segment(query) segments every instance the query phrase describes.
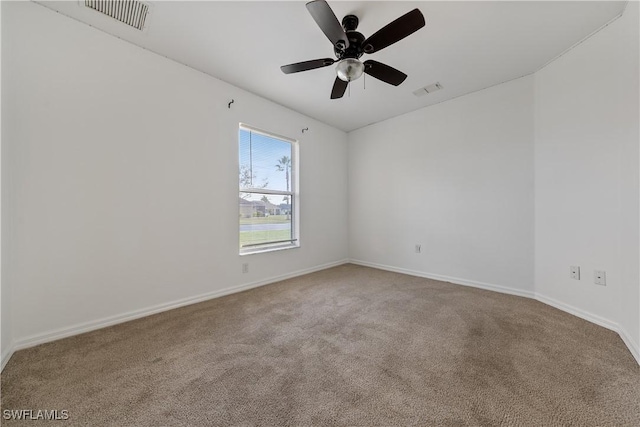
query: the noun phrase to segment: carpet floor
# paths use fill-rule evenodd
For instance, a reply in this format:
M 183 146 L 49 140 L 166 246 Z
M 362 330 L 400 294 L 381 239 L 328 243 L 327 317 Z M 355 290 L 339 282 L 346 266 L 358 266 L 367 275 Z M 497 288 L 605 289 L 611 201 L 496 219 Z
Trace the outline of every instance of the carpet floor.
M 617 334 L 534 300 L 353 265 L 345 265 L 16 352 L 1 375 L 1 409 L 66 409 L 70 418 L 59 425 L 98 426 L 142 426 L 233 425 L 296 426 L 521 425 L 640 426 L 640 369 Z M 3 421 L 3 425 L 25 425 L 25 421 Z

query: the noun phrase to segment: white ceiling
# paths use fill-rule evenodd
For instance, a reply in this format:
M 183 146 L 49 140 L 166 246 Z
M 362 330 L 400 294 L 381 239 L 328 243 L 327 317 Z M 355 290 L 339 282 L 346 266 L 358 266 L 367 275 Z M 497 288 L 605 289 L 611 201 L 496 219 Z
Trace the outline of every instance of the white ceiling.
M 335 75 L 334 66 L 285 76 L 280 70 L 281 65 L 319 58 L 334 57 L 332 46 L 307 12 L 304 1 L 276 2 L 267 1 L 253 2 L 153 2 L 146 30 L 141 32 L 84 7 L 84 1 L 44 2 L 46 6 L 119 37 L 343 130 L 348 131 L 395 116 L 532 73 L 624 11 L 625 2 L 594 1 L 542 2 L 355 2 L 329 1 L 339 20 L 346 14 L 356 14 L 360 19 L 358 30 L 367 37 L 386 24 L 414 8 L 419 8 L 425 16 L 427 26 L 403 40 L 377 53 L 363 57 L 377 60 L 405 72 L 409 77 L 401 86 L 394 87 L 367 76 L 365 91 L 362 77 L 351 85 L 350 95 L 334 101 L 329 98 Z M 413 90 L 439 81 L 445 89 L 422 97 L 413 96 Z

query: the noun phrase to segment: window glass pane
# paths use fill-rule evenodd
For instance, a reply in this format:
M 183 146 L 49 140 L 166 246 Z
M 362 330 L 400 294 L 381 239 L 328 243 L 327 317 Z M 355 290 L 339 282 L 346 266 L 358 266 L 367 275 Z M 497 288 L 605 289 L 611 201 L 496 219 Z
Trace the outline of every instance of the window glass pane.
M 240 128 L 239 133 L 240 188 L 252 188 L 282 191 L 292 191 L 291 184 L 292 180 L 291 173 L 292 146 L 290 142 Z
M 278 195 L 253 193 L 249 194 L 240 193 L 240 228 L 239 239 L 241 248 L 246 248 L 252 245 L 280 242 L 285 243 L 293 239 L 292 226 L 292 205 L 291 196 L 279 194 Z
M 239 239 L 241 254 L 250 253 L 254 250 L 259 251 L 284 247 L 297 247 L 295 231 L 293 172 L 297 166 L 293 164 L 294 143 L 285 138 L 281 138 L 258 131 L 253 131 L 241 125 L 239 129 Z

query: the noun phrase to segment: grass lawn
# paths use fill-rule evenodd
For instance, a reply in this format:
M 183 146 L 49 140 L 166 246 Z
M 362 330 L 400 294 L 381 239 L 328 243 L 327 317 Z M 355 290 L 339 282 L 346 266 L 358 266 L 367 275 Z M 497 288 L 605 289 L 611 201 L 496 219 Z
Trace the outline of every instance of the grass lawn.
M 240 225 L 253 224 L 270 224 L 283 223 L 287 223 L 291 221 L 291 219 L 287 219 L 287 215 L 270 215 L 272 216 L 264 217 L 240 218 Z
M 291 239 L 291 234 L 290 230 L 267 230 L 265 231 L 246 231 L 240 232 L 240 237 L 239 239 L 241 248 L 245 244 L 251 244 L 262 243 L 270 241 L 275 241 L 286 240 Z

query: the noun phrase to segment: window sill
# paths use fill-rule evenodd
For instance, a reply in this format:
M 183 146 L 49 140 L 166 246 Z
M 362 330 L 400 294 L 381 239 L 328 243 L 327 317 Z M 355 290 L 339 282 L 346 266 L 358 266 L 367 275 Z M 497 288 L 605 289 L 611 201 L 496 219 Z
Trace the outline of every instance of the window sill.
M 239 253 L 240 256 L 252 255 L 255 254 L 271 252 L 298 248 L 301 246 L 298 244 L 279 244 L 270 246 L 266 245 L 264 246 L 247 249 L 241 249 Z

